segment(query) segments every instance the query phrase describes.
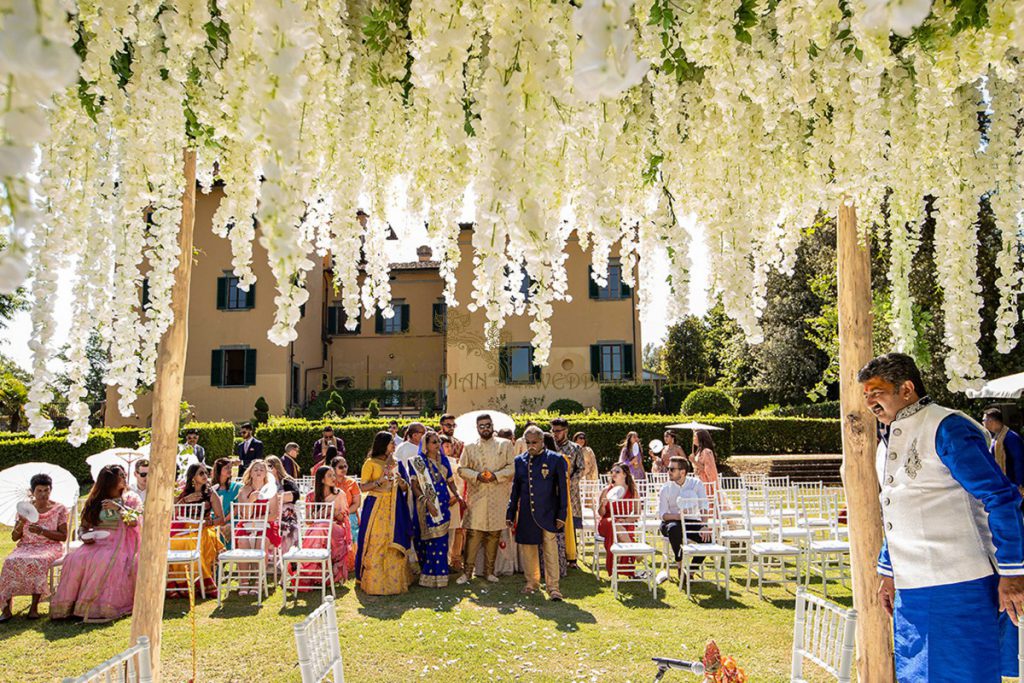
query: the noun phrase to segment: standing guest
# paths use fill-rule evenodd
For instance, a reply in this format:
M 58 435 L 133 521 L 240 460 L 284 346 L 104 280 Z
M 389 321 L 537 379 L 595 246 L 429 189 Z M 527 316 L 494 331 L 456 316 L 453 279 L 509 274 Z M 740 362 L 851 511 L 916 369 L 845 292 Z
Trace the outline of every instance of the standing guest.
M 129 488 L 139 499 L 141 504 L 144 506 L 148 487 L 149 459 L 140 459 L 134 463 L 135 477 L 135 484 Z
M 612 467 L 609 485 L 601 492 L 598 502 L 598 512 L 599 516 L 598 533 L 604 540 L 607 573 L 611 577 L 613 570 L 613 557 L 610 550 L 612 545 L 617 542 L 628 543 L 635 542 L 635 538 L 627 531 L 620 531 L 617 539 L 613 531 L 611 516 L 614 508 L 616 515 L 620 513 L 619 507 L 615 507 L 619 501 L 638 498 L 637 486 L 628 466 L 623 463 L 618 463 Z M 625 564 L 632 565 L 635 560 L 631 557 L 623 557 Z M 624 570 L 621 574 L 627 576 L 632 576 L 632 570 Z
M 330 466 L 334 471 L 335 487 L 344 491 L 346 495 L 348 507 L 348 531 L 351 537 L 350 542 L 351 547 L 357 547 L 359 526 L 358 519 L 358 513 L 361 502 L 361 493 L 358 482 L 348 476 L 349 468 L 347 460 L 344 456 L 335 456 L 331 461 Z M 355 552 L 349 552 L 347 558 L 348 571 L 354 571 L 355 563 Z
M 200 434 L 198 429 L 194 428 L 189 428 L 185 433 L 185 443 L 180 453 L 192 453 L 200 464 L 206 465 L 205 456 L 205 451 L 204 447 L 198 444 Z
M 273 555 L 274 549 L 281 546 L 279 519 L 279 503 L 280 499 L 275 490 L 272 494 L 267 486 L 269 479 L 269 469 L 265 460 L 259 459 L 251 461 L 243 476 L 242 487 L 236 502 L 262 505 L 266 505 L 266 511 L 268 522 L 266 532 L 266 552 L 268 556 Z M 260 534 L 251 530 L 247 532 L 244 527 L 235 533 L 239 549 L 255 549 L 261 547 Z M 250 583 L 241 583 L 239 587 L 239 595 L 258 595 L 258 588 Z M 250 563 L 240 564 L 240 572 L 253 572 L 253 567 Z M 259 514 L 263 514 L 264 507 L 259 507 Z
M 220 497 L 216 495 L 209 482 L 209 470 L 202 463 L 193 463 L 187 470 L 184 489 L 175 500 L 175 504 L 202 504 L 205 524 L 200 544 L 201 560 L 201 576 L 195 578 L 196 582 L 203 580 L 206 595 L 216 595 L 217 585 L 214 579 L 214 571 L 219 553 L 226 548 L 220 538 L 219 530 L 225 519 Z M 196 529 L 187 527 L 184 523 L 173 522 L 171 528 L 170 550 L 190 550 L 196 546 Z M 187 586 L 180 585 L 181 591 L 172 593 L 169 597 L 187 597 Z M 173 566 L 168 570 L 178 575 L 183 575 L 185 571 L 184 566 Z
M 664 431 L 663 440 L 664 445 L 660 453 L 656 453 L 653 457 L 652 472 L 661 473 L 668 473 L 670 461 L 672 457 L 686 457 L 686 454 L 678 443 L 676 432 L 671 429 Z
M 499 438 L 503 438 L 510 441 L 515 441 L 514 430 L 506 428 L 504 429 L 497 430 L 496 434 Z
M 300 475 L 301 469 L 298 463 L 299 451 L 299 445 L 294 442 L 290 442 L 285 445 L 283 454 L 281 460 L 286 473 L 292 478 L 296 478 Z
M 462 502 L 453 477 L 453 471 L 447 459 L 442 455 L 439 434 L 429 430 L 420 441 L 419 455 L 408 463 L 415 506 L 413 521 L 414 537 L 421 568 L 419 584 L 425 587 L 439 588 L 447 586 L 449 575 L 449 553 L 448 534 L 451 518 L 451 502 Z
M 513 450 L 516 455 L 520 455 L 526 452 L 525 433 L 525 429 L 531 426 L 536 426 L 536 422 L 528 419 L 524 426 L 524 432 L 515 442 Z
M 270 454 L 266 459 L 268 467 L 275 477 L 277 485 L 277 490 L 280 500 L 280 535 L 282 540 L 281 547 L 282 553 L 286 552 L 299 543 L 299 532 L 296 505 L 301 497 L 301 493 L 297 481 L 286 472 L 282 459 Z
M 50 619 L 80 617 L 87 623 L 107 622 L 132 613 L 137 565 L 137 554 L 140 543 L 140 512 L 142 506 L 138 496 L 128 490 L 125 472 L 119 465 L 107 465 L 101 469 L 83 507 L 79 528 L 81 532 L 99 532 L 100 538 L 84 534 L 83 545 L 69 553 L 65 558 L 58 587 L 50 602 Z
M 1010 429 L 1004 424 L 1002 411 L 997 408 L 985 409 L 982 424 L 992 436 L 992 441 L 990 450 L 996 462 L 1010 481 L 1017 486 L 1019 490 L 1024 490 L 1024 442 L 1018 434 Z
M 400 445 L 403 441 L 403 439 L 399 434 L 399 425 L 397 421 L 393 419 L 389 421 L 388 427 L 388 431 L 392 436 L 393 441 L 396 447 Z
M 440 435 L 448 438 L 451 443 L 451 449 L 447 456 L 453 458 L 457 461 L 461 458 L 464 448 L 464 443 L 455 437 L 454 432 L 455 432 L 456 420 L 454 415 L 445 413 L 440 420 Z
M 1020 512 L 1021 496 L 992 459 L 983 428 L 965 415 L 933 403 L 927 395 L 919 370 L 910 355 L 891 353 L 871 359 L 858 373 L 867 405 L 881 425 L 876 461 L 885 538 L 878 559 L 881 604 L 894 616 L 896 678 L 901 681 L 997 683 L 1001 680 L 1000 641 L 1003 637 L 1002 675 L 1016 676 L 1017 633 L 1013 626 L 1024 613 L 1024 522 Z
M 468 494 L 465 480 L 457 473 L 464 449 L 464 443 L 454 436 L 456 420 L 454 415 L 446 413 L 440 419 L 440 430 L 442 452 L 447 459 L 454 473 L 454 477 L 460 497 L 460 501 L 451 507 L 451 513 L 452 518 L 449 529 L 449 567 L 460 573 L 464 570 L 463 557 L 466 541 L 466 529 L 462 526 L 465 513 L 465 499 Z
M 577 562 L 575 530 L 582 526 L 582 510 L 580 490 L 580 483 L 585 465 L 582 450 L 579 446 L 569 439 L 569 429 L 567 419 L 559 417 L 550 421 L 551 431 L 557 450 L 566 458 L 569 478 L 570 507 L 572 524 L 567 524 L 565 543 L 568 568 L 576 568 Z
M 710 532 L 705 524 L 709 510 L 708 501 L 704 484 L 700 479 L 690 476 L 693 467 L 685 456 L 674 456 L 669 463 L 668 472 L 670 481 L 663 485 L 659 493 L 658 515 L 661 521 L 660 530 L 661 535 L 668 538 L 674 554 L 675 562 L 681 562 L 683 538 L 696 543 L 706 543 L 710 541 Z M 681 577 L 687 580 L 703 563 L 704 557 L 693 557 L 688 568 L 679 567 Z
M 539 552 L 543 553 L 547 591 L 552 601 L 561 601 L 563 597 L 559 589 L 559 573 L 556 533 L 564 529 L 569 505 L 569 497 L 566 483 L 568 477 L 565 458 L 544 447 L 544 436 L 539 427 L 533 425 L 525 429 L 523 436 L 528 450 L 515 458 L 513 484 L 506 511 L 506 525 L 515 530 L 515 540 L 522 548 L 526 583 L 522 593 L 531 595 L 538 590 L 540 583 L 540 561 Z
M 338 437 L 336 437 L 332 426 L 328 425 L 323 428 L 321 438 L 314 442 L 312 450 L 313 467 L 310 473 L 315 475 L 316 470 L 323 465 L 328 465 L 331 457 L 346 454 L 344 440 Z M 334 448 L 334 454 L 328 454 L 328 450 Z
M 240 431 L 242 442 L 236 445 L 235 450 L 235 455 L 240 461 L 242 470 L 246 470 L 253 461 L 263 459 L 263 451 L 264 447 L 262 442 L 254 437 L 254 431 L 251 423 L 245 423 L 240 426 Z
M 362 467 L 360 489 L 365 496 L 360 517 L 361 527 L 355 567 L 357 583 L 364 592 L 373 595 L 393 595 L 407 592 L 412 579 L 408 556 L 411 540 L 411 524 L 404 493 L 409 489 L 408 483 L 398 474 L 398 466 L 394 458 L 394 441 L 390 432 L 382 431 L 376 434 L 370 451 Z
M 63 554 L 68 531 L 68 511 L 64 506 L 50 499 L 53 479 L 47 474 L 36 474 L 29 480 L 32 503 L 38 514 L 38 521 L 31 523 L 19 514 L 11 535 L 12 540 L 18 544 L 5 560 L 0 575 L 0 623 L 11 620 L 13 596 L 32 595 L 32 600 L 27 619 L 39 619 L 38 605 L 41 599 L 50 595 L 48 576 L 50 568 Z
M 584 466 L 582 476 L 582 480 L 595 481 L 599 480 L 599 472 L 595 454 L 592 448 L 589 447 L 585 432 L 578 432 L 573 435 L 573 440 L 581 449 L 584 461 Z
M 702 429 L 698 429 L 693 432 L 692 450 L 690 458 L 693 471 L 702 482 L 715 485 L 718 483 L 717 456 L 714 443 L 709 431 Z
M 629 465 L 631 475 L 635 481 L 642 481 L 646 479 L 646 474 L 643 467 L 643 460 L 640 441 L 638 433 L 634 431 L 630 431 L 627 435 L 625 440 L 620 444 L 620 453 L 619 462 Z
M 307 503 L 332 503 L 331 540 L 331 554 L 332 570 L 335 582 L 347 581 L 350 569 L 351 542 L 352 534 L 349 525 L 349 498 L 339 481 L 334 469 L 328 466 L 321 466 L 314 476 L 313 490 L 308 493 L 305 499 Z M 319 575 L 319 566 L 311 563 L 300 565 L 295 580 L 299 582 L 301 588 L 313 588 L 313 583 L 308 577 L 313 574 Z M 326 539 L 323 535 L 313 535 L 303 539 L 302 547 L 306 549 L 321 549 L 325 547 Z
M 394 457 L 397 463 L 403 464 L 417 456 L 420 442 L 426 431 L 426 426 L 419 422 L 412 422 L 407 427 L 405 431 L 404 440 L 396 446 L 394 453 Z
M 467 482 L 468 510 L 462 525 L 467 529 L 467 551 L 464 563 L 464 572 L 456 581 L 460 584 L 465 584 L 472 578 L 476 563 L 477 554 L 482 544 L 484 551 L 484 573 L 487 581 L 496 582 L 495 563 L 509 495 L 509 486 L 514 472 L 512 442 L 494 435 L 493 420 L 488 413 L 480 413 L 476 419 L 478 440 L 466 444 L 459 469 L 460 476 Z

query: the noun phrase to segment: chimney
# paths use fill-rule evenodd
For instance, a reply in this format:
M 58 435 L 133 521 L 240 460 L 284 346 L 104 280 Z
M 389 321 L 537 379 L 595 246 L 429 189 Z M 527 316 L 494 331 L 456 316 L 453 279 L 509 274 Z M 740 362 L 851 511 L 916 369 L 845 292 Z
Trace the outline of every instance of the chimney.
M 420 263 L 429 262 L 432 257 L 432 250 L 428 245 L 423 245 L 418 247 L 416 252 Z

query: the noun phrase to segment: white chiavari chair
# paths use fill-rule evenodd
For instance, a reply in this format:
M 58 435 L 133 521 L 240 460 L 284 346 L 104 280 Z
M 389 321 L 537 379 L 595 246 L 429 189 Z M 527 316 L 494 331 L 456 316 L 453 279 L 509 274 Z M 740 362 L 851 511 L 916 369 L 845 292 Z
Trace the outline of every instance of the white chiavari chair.
M 808 545 L 805 566 L 806 573 L 805 580 L 805 586 L 809 586 L 811 574 L 815 573 L 821 577 L 823 594 L 827 598 L 827 586 L 830 579 L 837 581 L 844 584 L 850 575 L 850 566 L 847 559 L 850 554 L 850 541 L 841 538 L 839 533 L 838 514 L 838 505 L 834 496 L 830 495 L 826 500 L 828 517 L 830 521 L 829 538 L 822 540 L 811 540 Z
M 718 484 L 718 491 L 722 494 L 716 497 L 722 508 L 715 517 L 722 520 L 738 520 L 743 518 L 742 505 L 742 492 L 747 489 L 742 477 L 729 477 L 719 475 Z
M 720 517 L 722 510 L 722 506 L 718 506 L 717 518 L 713 526 L 717 531 L 717 541 L 729 548 L 731 562 L 746 564 L 749 572 L 752 558 L 750 551 L 752 544 L 760 540 L 762 536 L 760 531 L 750 526 L 749 521 L 750 516 L 749 499 L 748 492 L 744 488 L 741 492 L 740 509 L 742 516 L 736 524 L 731 523 L 727 524 Z
M 594 575 L 598 574 L 599 555 L 603 548 L 603 539 L 597 531 L 599 516 L 597 508 L 601 488 L 599 480 L 584 480 L 580 482 L 582 522 L 581 528 L 577 530 L 580 549 L 578 555 L 590 552 L 592 557 L 591 566 Z M 588 550 L 588 544 L 593 547 Z
M 313 490 L 314 482 L 314 476 L 302 476 L 295 479 L 299 488 L 302 499 L 311 491 Z
M 169 544 L 177 539 L 177 548 L 169 547 L 167 555 L 167 568 L 166 591 L 170 593 L 182 590 L 172 584 L 179 584 L 187 588 L 188 584 L 198 579 L 202 598 L 205 599 L 205 583 L 202 579 L 201 555 L 204 521 L 204 503 L 179 503 L 173 505 Z
M 614 595 L 618 599 L 618 584 L 628 582 L 645 582 L 650 587 L 653 597 L 657 598 L 657 586 L 655 573 L 656 549 L 647 543 L 647 527 L 645 521 L 645 501 L 640 498 L 629 498 L 611 502 L 611 524 L 615 538 L 609 550 L 613 558 L 611 579 Z M 632 575 L 620 577 L 621 571 Z
M 685 538 L 681 551 L 679 590 L 686 588 L 687 598 L 691 598 L 691 587 L 694 582 L 713 583 L 718 590 L 724 583 L 726 600 L 730 594 L 730 574 L 731 552 L 728 546 L 720 542 L 719 535 L 722 529 L 715 525 L 708 525 L 711 536 L 707 541 L 691 541 Z M 708 483 L 704 488 L 711 493 L 707 507 L 702 509 L 700 505 L 694 505 L 694 501 L 686 502 L 680 501 L 680 513 L 683 518 L 690 517 L 706 519 L 714 515 L 714 511 L 719 505 L 715 499 L 720 495 L 715 485 Z M 690 572 L 691 560 L 698 557 L 704 558 L 699 566 Z
M 257 603 L 261 606 L 263 597 L 268 594 L 267 577 L 267 533 L 269 526 L 269 503 L 243 503 L 236 502 L 232 505 L 231 534 L 233 547 L 218 554 L 218 607 L 220 607 L 225 593 L 229 589 L 232 580 L 238 580 L 241 590 L 251 590 L 254 582 L 257 593 Z
M 51 565 L 48 574 L 49 585 L 51 593 L 54 592 L 59 581 L 63 564 L 67 554 L 83 545 L 82 541 L 78 539 L 79 526 L 80 522 L 83 500 L 79 499 L 76 503 L 73 510 L 69 510 L 68 531 L 64 544 L 64 554 L 53 563 Z
M 794 485 L 803 511 L 802 515 L 803 519 L 802 524 L 810 529 L 828 531 L 831 525 L 825 497 L 825 493 L 822 481 L 816 482 L 802 482 Z
M 848 610 L 817 596 L 812 595 L 801 588 L 797 593 L 790 683 L 805 683 L 803 664 L 805 660 L 815 664 L 840 683 L 850 683 L 854 650 L 857 615 L 855 610 Z
M 153 679 L 149 640 L 147 636 L 139 636 L 135 645 L 102 663 L 81 676 L 72 678 L 64 678 L 62 683 L 152 683 Z
M 302 622 L 293 627 L 296 643 L 300 673 L 302 683 L 320 683 L 333 674 L 334 683 L 344 683 L 344 678 L 337 620 L 333 596 L 325 596 L 323 604 L 315 610 Z
M 327 588 L 335 595 L 333 568 L 331 558 L 332 542 L 333 502 L 296 504 L 296 512 L 298 519 L 299 541 L 298 545 L 288 550 L 282 557 L 282 581 L 285 607 L 287 605 L 289 588 L 297 598 L 301 582 L 308 582 L 312 585 L 319 584 L 322 600 L 325 596 Z
M 800 588 L 800 563 L 802 552 L 799 547 L 785 542 L 781 539 L 782 518 L 780 512 L 776 512 L 775 517 L 778 521 L 778 525 L 770 534 L 769 540 L 756 542 L 751 545 L 750 552 L 752 561 L 748 564 L 747 589 L 749 591 L 755 560 L 759 599 L 763 599 L 763 585 L 768 582 L 783 585 L 790 582 L 794 582 L 794 591 Z M 796 563 L 791 575 L 788 563 L 791 559 Z M 769 517 L 773 514 L 769 509 Z

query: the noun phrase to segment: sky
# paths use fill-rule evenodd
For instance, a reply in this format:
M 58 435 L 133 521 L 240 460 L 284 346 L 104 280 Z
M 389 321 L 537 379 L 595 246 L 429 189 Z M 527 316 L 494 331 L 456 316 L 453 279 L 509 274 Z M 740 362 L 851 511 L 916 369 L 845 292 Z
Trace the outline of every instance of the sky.
M 666 332 L 666 303 L 670 295 L 668 286 L 665 281 L 668 274 L 667 255 L 661 252 L 645 256 L 641 264 L 644 269 L 653 269 L 652 280 L 658 284 L 649 306 L 641 312 L 641 332 L 643 344 L 663 342 Z M 0 334 L 0 351 L 28 371 L 31 365 L 31 353 L 28 346 L 31 330 L 31 324 L 28 312 L 18 312 Z M 691 248 L 691 259 L 694 265 L 691 274 L 690 302 L 692 312 L 699 315 L 705 312 L 708 306 L 707 290 L 709 277 L 707 269 L 707 250 L 700 238 L 699 231 L 691 231 L 698 234 Z M 67 278 L 61 278 L 55 305 L 55 317 L 57 324 L 55 349 L 66 343 L 71 321 L 71 289 Z M 416 234 L 416 230 L 409 230 L 400 241 L 399 253 L 395 255 L 394 262 L 416 260 L 415 248 L 426 241 L 425 232 L 421 235 Z

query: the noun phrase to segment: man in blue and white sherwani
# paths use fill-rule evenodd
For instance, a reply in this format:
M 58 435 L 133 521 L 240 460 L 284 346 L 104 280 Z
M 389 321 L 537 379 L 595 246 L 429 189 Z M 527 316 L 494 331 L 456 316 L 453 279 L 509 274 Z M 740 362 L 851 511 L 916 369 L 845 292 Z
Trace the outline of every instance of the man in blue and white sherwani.
M 873 359 L 858 374 L 867 404 L 882 426 L 876 461 L 885 538 L 878 560 L 881 602 L 893 616 L 896 672 L 899 683 L 1000 683 L 1000 634 L 1003 630 L 1015 650 L 1017 630 L 1005 622 L 1024 615 L 1024 533 L 1019 494 L 993 460 L 984 429 L 967 416 L 929 401 L 913 358 L 893 352 Z

